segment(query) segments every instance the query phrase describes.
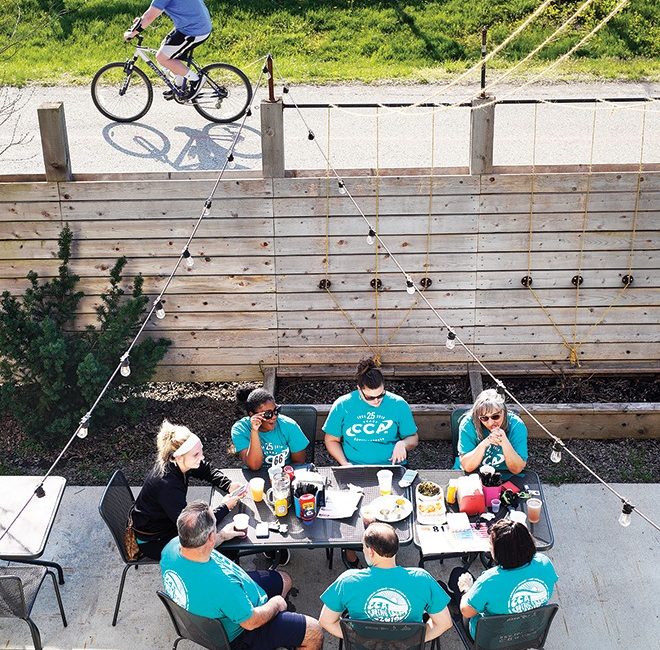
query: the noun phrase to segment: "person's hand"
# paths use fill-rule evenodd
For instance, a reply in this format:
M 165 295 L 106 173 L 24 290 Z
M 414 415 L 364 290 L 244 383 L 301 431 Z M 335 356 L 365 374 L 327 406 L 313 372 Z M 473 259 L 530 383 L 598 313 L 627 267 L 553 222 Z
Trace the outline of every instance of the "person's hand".
M 239 482 L 231 482 L 228 492 L 231 493 L 238 489 L 238 488 L 242 487 L 243 483 Z
M 395 445 L 393 449 L 393 453 L 390 460 L 393 464 L 399 464 L 404 461 L 407 457 L 407 449 L 404 442 L 400 440 Z
M 470 573 L 466 571 L 466 572 L 460 575 L 457 581 L 457 586 L 461 593 L 467 592 L 472 586 L 474 582 L 474 578 Z
M 124 40 L 128 42 L 129 41 L 133 39 L 137 34 L 134 30 L 128 30 L 124 32 L 123 36 Z
M 232 523 L 227 524 L 220 530 L 216 532 L 216 546 L 220 544 L 225 541 L 236 538 L 242 538 L 247 535 L 247 531 L 235 531 L 233 521 Z
M 237 496 L 231 496 L 231 494 L 226 494 L 222 499 L 221 504 L 227 507 L 231 511 L 236 505 L 241 498 Z
M 276 606 L 279 612 L 283 612 L 287 610 L 288 606 L 284 598 L 280 595 L 275 595 L 270 599 Z
M 259 413 L 256 413 L 250 417 L 251 429 L 254 431 L 258 431 L 263 421 L 263 415 Z
M 496 428 L 491 430 L 488 437 L 490 440 L 490 444 L 501 445 L 503 440 L 506 439 L 506 435 L 504 431 L 500 428 Z

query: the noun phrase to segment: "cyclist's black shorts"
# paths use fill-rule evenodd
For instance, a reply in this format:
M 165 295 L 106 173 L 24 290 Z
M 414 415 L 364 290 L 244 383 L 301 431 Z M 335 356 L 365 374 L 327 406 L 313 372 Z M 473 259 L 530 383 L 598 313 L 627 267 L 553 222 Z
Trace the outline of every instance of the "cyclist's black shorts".
M 167 56 L 171 59 L 182 59 L 189 55 L 195 47 L 206 41 L 209 37 L 211 33 L 198 36 L 189 36 L 180 31 L 173 29 L 165 38 L 161 43 L 159 51 Z

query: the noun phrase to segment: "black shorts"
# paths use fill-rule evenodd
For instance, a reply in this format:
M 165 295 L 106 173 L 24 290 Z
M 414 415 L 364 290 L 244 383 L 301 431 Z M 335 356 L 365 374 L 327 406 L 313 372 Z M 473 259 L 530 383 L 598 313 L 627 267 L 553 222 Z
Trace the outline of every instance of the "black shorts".
M 171 59 L 180 59 L 191 53 L 195 47 L 206 41 L 209 37 L 211 33 L 199 36 L 189 36 L 173 28 L 165 38 L 160 45 L 159 52 L 164 54 Z

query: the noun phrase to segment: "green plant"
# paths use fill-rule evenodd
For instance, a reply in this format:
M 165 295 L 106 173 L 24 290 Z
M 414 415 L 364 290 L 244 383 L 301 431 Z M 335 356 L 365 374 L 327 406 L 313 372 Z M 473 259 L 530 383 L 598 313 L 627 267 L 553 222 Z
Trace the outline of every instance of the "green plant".
M 99 306 L 95 308 L 98 325 L 88 325 L 83 331 L 75 330 L 76 313 L 84 293 L 75 289 L 80 278 L 69 270 L 73 233 L 67 224 L 60 232 L 58 258 L 62 261 L 57 277 L 42 283 L 35 271 L 27 274 L 30 286 L 20 298 L 4 291 L 0 303 L 0 381 L 0 407 L 12 412 L 27 433 L 45 444 L 58 444 L 70 436 L 100 393 L 139 328 L 149 299 L 142 293 L 143 279 L 140 275 L 134 278 L 129 297 L 121 287 L 122 273 L 127 261 L 125 257 L 118 258 L 110 273 L 109 289 L 101 295 Z M 157 364 L 164 356 L 171 342 L 166 339 L 155 340 L 147 338 L 134 346 L 130 354 L 131 376 L 113 381 L 93 414 L 92 423 L 113 423 L 119 416 L 133 422 L 140 415 L 140 401 L 130 398 L 129 387 L 149 380 Z

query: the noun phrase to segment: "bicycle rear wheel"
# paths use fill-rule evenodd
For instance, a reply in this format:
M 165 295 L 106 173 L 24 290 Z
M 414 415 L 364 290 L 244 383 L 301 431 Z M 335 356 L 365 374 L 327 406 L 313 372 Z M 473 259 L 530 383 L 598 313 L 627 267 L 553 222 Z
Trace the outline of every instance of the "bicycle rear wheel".
M 198 95 L 192 100 L 194 108 L 205 118 L 216 123 L 229 123 L 237 120 L 244 115 L 252 99 L 252 87 L 248 78 L 241 70 L 231 65 L 222 63 L 216 63 L 205 66 L 199 73 L 207 77 Z
M 124 62 L 113 62 L 102 67 L 95 75 L 91 83 L 91 89 L 92 99 L 97 109 L 105 116 L 112 120 L 119 122 L 131 122 L 137 120 L 146 114 L 151 106 L 153 99 L 153 90 L 152 85 L 145 73 L 133 64 Z

